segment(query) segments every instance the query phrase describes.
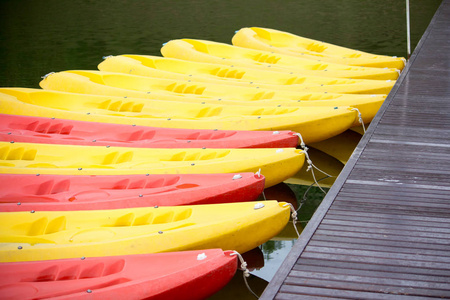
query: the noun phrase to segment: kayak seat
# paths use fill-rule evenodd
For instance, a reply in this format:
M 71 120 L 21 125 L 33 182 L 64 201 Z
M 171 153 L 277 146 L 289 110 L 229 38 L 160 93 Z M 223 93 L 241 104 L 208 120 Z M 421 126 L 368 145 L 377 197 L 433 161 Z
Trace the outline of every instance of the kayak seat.
M 116 259 L 118 260 L 108 261 L 104 263 L 95 263 L 93 266 L 91 263 L 87 263 L 72 265 L 66 267 L 58 266 L 51 266 L 41 271 L 33 276 L 28 275 L 25 282 L 35 282 L 58 281 L 82 279 L 95 278 L 106 276 L 118 273 L 124 269 L 125 263 L 124 259 Z
M 5 147 L 0 148 L 0 160 L 34 160 L 36 156 L 37 152 L 37 149 L 31 149 L 27 150 L 23 147 L 12 149 L 8 146 L 3 146 Z
M 49 221 L 47 217 L 42 217 L 38 219 L 31 223 L 26 222 L 22 223 L 20 227 L 15 229 L 22 229 L 27 231 L 25 235 L 32 236 L 36 236 L 55 233 L 66 229 L 66 216 L 61 216 Z
M 211 71 L 210 74 L 215 76 L 223 78 L 242 79 L 242 78 L 245 74 L 245 72 L 243 71 L 239 72 L 238 70 L 227 68 L 220 68 L 220 67 Z
M 179 84 L 175 82 L 176 83 L 171 84 L 166 87 L 166 90 L 171 92 L 185 94 L 191 94 L 202 95 L 206 88 L 207 87 L 195 85 L 190 85 L 182 83 L 183 84 Z
M 314 42 L 312 43 L 311 43 L 306 46 L 306 50 L 318 53 L 322 53 L 324 51 L 328 48 L 326 45 L 323 45 L 319 43 Z M 301 44 L 300 42 L 299 46 L 303 46 L 302 42 Z
M 280 57 L 275 55 L 271 55 L 262 53 L 258 53 L 258 54 L 251 58 L 254 60 L 261 63 L 275 64 L 282 58 Z
M 141 112 L 144 107 L 144 103 L 138 103 L 130 101 L 122 101 L 118 100 L 118 101 L 107 100 L 99 104 L 98 108 L 101 109 L 118 112 Z
M 69 191 L 70 185 L 70 181 L 71 180 L 68 179 L 57 182 L 54 181 L 56 180 L 49 180 L 40 184 L 32 186 L 27 186 L 23 189 L 29 194 L 39 195 L 56 194 Z
M 232 136 L 236 134 L 236 131 L 231 131 L 229 132 L 216 132 L 204 133 L 196 132 L 186 137 L 188 138 L 185 139 L 190 140 L 211 140 L 220 139 Z
M 104 165 L 118 164 L 122 163 L 129 162 L 132 160 L 133 156 L 133 151 L 129 151 L 121 153 L 122 152 L 116 151 L 115 151 L 104 156 L 104 158 L 101 164 Z

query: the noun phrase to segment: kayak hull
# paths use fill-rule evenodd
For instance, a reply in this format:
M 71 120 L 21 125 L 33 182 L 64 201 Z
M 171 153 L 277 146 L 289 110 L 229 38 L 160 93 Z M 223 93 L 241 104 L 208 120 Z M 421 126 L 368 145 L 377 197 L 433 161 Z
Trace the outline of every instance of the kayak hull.
M 222 149 L 161 149 L 121 147 L 78 146 L 24 143 L 16 143 L 0 142 L 0 174 L 37 174 L 82 175 L 118 175 L 141 174 L 203 174 L 257 172 L 265 176 L 265 188 L 281 182 L 295 174 L 302 167 L 305 157 L 303 151 L 292 148 Z
M 0 275 L 3 279 L 0 285 L 0 292 L 3 299 L 40 299 L 44 298 L 61 299 L 74 299 L 85 298 L 89 292 L 91 298 L 102 299 L 110 299 L 114 298 L 131 299 L 202 299 L 210 296 L 219 290 L 229 282 L 237 270 L 237 258 L 232 251 L 225 251 L 218 249 L 201 250 L 152 254 L 94 257 L 40 261 L 0 263 Z
M 210 83 L 254 88 L 256 86 L 261 88 L 277 90 L 287 90 L 299 92 L 315 92 L 363 94 L 388 94 L 392 88 L 395 82 L 386 80 L 380 80 L 348 79 L 313 76 L 300 76 L 287 73 L 262 70 L 240 66 L 231 66 L 229 67 L 217 64 L 190 61 L 172 58 L 144 55 L 121 55 L 119 56 L 110 56 L 98 65 L 98 69 L 102 71 L 114 72 L 151 77 L 155 77 L 173 79 L 183 81 L 206 82 Z
M 208 249 L 212 248 L 233 249 L 242 254 L 262 244 L 280 232 L 286 225 L 289 219 L 290 208 L 286 203 L 274 201 L 262 201 L 260 202 L 250 202 L 169 207 L 158 207 L 106 210 L 54 212 L 45 211 L 0 213 L 0 261 L 5 262 L 59 259 L 65 258 L 109 256 Z
M 74 145 L 97 146 L 108 146 L 150 148 L 200 148 L 204 147 L 211 148 L 279 148 L 296 147 L 298 143 L 298 138 L 293 131 L 234 131 L 228 130 L 220 131 L 153 127 L 145 126 L 134 126 L 122 124 L 81 121 L 55 118 L 2 114 L 0 120 L 0 141 Z
M 114 209 L 138 207 L 192 205 L 252 201 L 257 199 L 264 189 L 264 176 L 250 173 L 231 174 L 194 174 L 172 175 L 167 174 L 153 175 L 124 175 L 96 176 L 64 175 L 0 174 L 0 211 L 6 212 L 19 211 L 54 211 Z
M 215 63 L 225 65 L 236 65 L 265 70 L 269 68 L 273 71 L 288 72 L 296 72 L 306 75 L 341 78 L 363 79 L 384 80 L 396 80 L 399 75 L 399 71 L 393 68 L 389 69 L 370 68 L 366 68 L 336 64 L 315 60 L 305 59 L 288 55 L 259 50 L 244 48 L 221 43 L 203 40 L 189 39 L 170 40 L 161 48 L 161 52 L 164 57 L 168 57 L 202 62 Z
M 316 60 L 319 59 L 323 61 L 347 65 L 381 68 L 395 68 L 401 70 L 405 67 L 405 59 L 401 58 L 382 55 L 376 55 L 315 40 L 306 38 L 286 32 L 267 28 L 252 27 L 250 28 L 243 28 L 237 31 L 232 39 L 232 44 L 236 46 L 267 51 Z
M 320 141 L 338 134 L 357 124 L 358 120 L 356 111 L 347 106 L 299 107 L 271 107 L 233 106 L 229 105 L 221 106 L 214 105 L 208 106 L 197 104 L 168 101 L 160 104 L 166 105 L 165 110 L 173 114 L 173 110 L 178 110 L 180 114 L 185 114 L 195 106 L 202 106 L 202 109 L 195 109 L 195 114 L 189 116 L 161 117 L 154 117 L 146 112 L 125 112 L 111 111 L 110 107 L 122 102 L 124 106 L 137 106 L 144 109 L 146 105 L 152 106 L 155 101 L 147 101 L 146 99 L 130 98 L 126 101 L 115 94 L 114 100 L 109 96 L 99 96 L 27 89 L 0 89 L 0 101 L 3 105 L 0 112 L 6 114 L 36 116 L 99 122 L 186 129 L 234 130 L 261 131 L 273 131 L 288 130 L 297 132 L 301 134 L 305 143 Z M 66 73 L 60 73 L 51 76 L 56 77 L 61 74 L 65 77 L 83 77 L 76 74 Z M 218 115 L 230 109 L 239 110 L 231 114 Z M 85 86 L 81 80 L 78 85 Z M 102 94 L 104 90 L 100 90 L 96 93 Z M 118 89 L 127 93 L 126 89 Z M 368 103 L 373 103 L 377 105 L 378 101 Z M 196 117 L 199 113 L 203 117 Z

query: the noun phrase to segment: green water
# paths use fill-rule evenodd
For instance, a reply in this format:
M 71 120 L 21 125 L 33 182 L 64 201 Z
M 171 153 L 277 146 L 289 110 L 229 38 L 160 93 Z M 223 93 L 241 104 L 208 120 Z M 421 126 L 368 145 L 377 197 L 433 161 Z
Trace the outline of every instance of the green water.
M 40 77 L 50 72 L 74 69 L 95 69 L 103 56 L 129 53 L 158 55 L 162 44 L 172 39 L 185 38 L 197 38 L 229 43 L 235 31 L 243 27 L 258 26 L 288 31 L 292 33 L 373 53 L 401 56 L 406 56 L 405 1 L 355 0 L 264 1 L 258 0 L 221 1 L 215 0 L 170 1 L 138 0 L 121 1 L 89 0 L 36 0 L 32 1 L 18 0 L 1 0 L 0 8 L 0 86 L 38 87 Z M 412 0 L 411 5 L 411 37 L 413 49 L 419 40 L 441 0 Z
M 47 73 L 73 69 L 96 69 L 103 56 L 123 54 L 139 54 L 158 55 L 162 44 L 172 39 L 193 38 L 229 43 L 235 31 L 243 27 L 256 26 L 272 28 L 286 31 L 299 35 L 377 54 L 406 56 L 406 36 L 405 1 L 355 0 L 316 0 L 278 1 L 244 0 L 219 1 L 215 0 L 170 1 L 138 0 L 131 1 L 79 0 L 33 0 L 1 0 L 0 5 L 0 87 L 37 87 L 41 77 Z M 265 244 L 247 259 L 254 260 L 255 269 L 248 281 L 257 294 L 261 294 L 295 241 L 295 232 L 292 227 L 283 231 L 282 235 Z M 411 44 L 414 49 L 441 1 L 437 0 L 411 0 Z M 241 273 L 237 274 L 229 285 L 212 298 L 217 299 L 254 299 L 243 284 Z M 300 228 L 305 225 L 319 204 L 324 194 L 317 189 L 311 189 L 300 211 Z M 306 190 L 304 186 L 282 185 L 271 199 L 281 200 L 281 193 L 298 201 Z

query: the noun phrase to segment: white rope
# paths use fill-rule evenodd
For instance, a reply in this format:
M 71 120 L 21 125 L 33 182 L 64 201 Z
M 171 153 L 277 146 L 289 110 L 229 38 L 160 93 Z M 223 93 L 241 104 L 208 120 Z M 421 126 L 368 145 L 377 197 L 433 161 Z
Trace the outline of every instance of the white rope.
M 264 200 L 267 200 L 263 189 L 262 193 Z
M 289 206 L 292 213 L 291 216 L 293 221 L 293 225 L 298 237 L 300 237 L 300 233 L 298 231 L 296 224 L 298 219 L 297 218 L 297 212 L 294 207 L 291 203 L 287 203 L 283 205 L 284 207 L 288 205 Z
M 297 210 L 297 212 L 298 212 L 306 201 L 307 199 L 307 195 L 309 191 L 314 185 L 316 183 L 312 183 L 307 189 L 304 193 L 302 199 L 300 201 L 299 206 Z M 318 180 L 316 181 L 319 182 L 328 178 L 330 178 L 330 176 L 327 176 L 322 178 Z
M 300 133 L 294 133 L 294 135 L 296 135 L 299 137 L 300 141 L 300 145 L 302 148 L 306 158 L 306 163 L 307 161 L 308 165 L 306 172 L 311 171 L 312 176 L 315 182 L 322 192 L 326 194 L 326 193 L 319 184 L 315 176 L 314 169 L 318 170 L 320 172 L 329 177 L 333 177 L 333 176 L 328 174 L 314 165 L 312 161 L 309 157 L 308 150 L 310 148 L 306 147 L 306 146 Z
M 258 299 L 259 299 L 259 296 L 256 295 L 250 287 L 247 281 L 247 277 L 251 276 L 250 275 L 250 273 L 248 269 L 247 268 L 247 264 L 240 253 L 236 251 L 232 251 L 234 252 L 229 255 L 237 255 L 241 263 L 240 268 L 243 272 L 243 275 L 244 281 L 249 291 Z
M 48 73 L 43 76 L 40 77 L 43 79 L 45 79 L 49 76 L 53 74 L 55 74 L 55 72 L 52 72 Z
M 261 168 L 259 168 L 259 170 L 254 174 L 257 175 L 260 179 L 261 175 Z M 264 188 L 262 192 L 262 193 L 264 200 L 267 200 L 265 195 L 264 192 Z
M 366 131 L 363 119 L 362 120 L 362 115 L 359 110 L 360 109 L 354 108 L 352 108 L 351 111 L 356 111 L 358 114 L 359 121 L 362 126 L 363 130 L 363 133 L 367 132 Z
M 300 141 L 300 145 L 302 149 L 306 151 L 308 148 L 306 146 L 300 133 L 294 133 L 294 135 L 297 135 L 299 137 Z

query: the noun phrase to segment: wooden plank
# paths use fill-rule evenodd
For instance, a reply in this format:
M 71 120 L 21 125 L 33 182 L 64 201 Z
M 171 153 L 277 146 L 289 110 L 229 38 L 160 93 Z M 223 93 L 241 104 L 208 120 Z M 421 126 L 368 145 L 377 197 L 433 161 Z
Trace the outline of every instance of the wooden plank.
M 415 262 L 425 267 L 437 268 L 438 265 L 441 268 L 446 268 L 450 269 L 450 257 L 446 256 L 424 255 L 420 254 L 414 254 L 396 253 L 381 251 L 366 250 L 352 249 L 338 248 L 322 247 L 311 246 L 309 244 L 305 250 L 305 253 L 318 253 L 326 255 L 349 255 L 362 257 L 379 258 L 381 259 L 386 258 L 405 261 Z
M 411 227 L 415 228 L 430 227 L 438 227 L 449 228 L 450 224 L 447 222 L 432 222 L 424 218 L 424 220 L 410 219 L 399 218 L 391 217 L 387 218 L 385 214 L 375 214 L 373 213 L 369 216 L 365 216 L 352 212 L 348 214 L 339 214 L 335 211 L 331 212 L 329 211 L 326 217 L 326 220 L 339 221 L 343 221 L 345 222 L 350 219 L 355 222 L 365 223 L 369 223 L 394 224 L 400 224 Z
M 406 281 L 402 286 L 388 285 L 388 280 L 383 280 L 379 279 L 372 282 L 357 281 L 362 277 L 354 276 L 341 276 L 337 275 L 335 276 L 323 276 L 318 279 L 293 276 L 286 279 L 285 284 L 294 286 L 301 285 L 312 287 L 332 288 L 341 290 L 342 289 L 364 292 L 373 292 L 385 294 L 405 295 L 412 296 L 422 296 L 443 297 L 447 297 L 448 295 L 446 290 L 433 289 L 435 285 L 439 286 L 439 284 L 430 284 L 432 288 L 427 288 L 423 286 L 414 286 L 412 281 Z M 297 271 L 293 271 L 294 276 L 299 273 Z M 305 275 L 309 275 L 313 273 L 303 274 Z M 330 278 L 336 278 L 335 280 L 331 280 Z M 444 287 L 444 284 L 440 284 Z
M 433 184 L 434 185 L 422 184 L 423 183 L 415 184 L 401 183 L 401 188 L 418 188 L 427 190 L 440 191 L 438 190 L 443 191 L 445 192 L 450 191 L 450 187 Z M 366 180 L 360 180 L 357 178 L 353 179 L 349 179 L 348 178 L 347 183 L 361 184 L 364 184 L 380 186 L 399 187 L 400 185 L 396 182 L 391 182 L 376 180 L 370 180 L 372 181 Z
M 372 292 L 356 291 L 341 289 L 321 288 L 306 286 L 296 286 L 287 284 L 281 287 L 280 292 L 274 299 L 284 300 L 299 299 L 303 299 L 304 295 L 312 295 L 316 297 L 317 300 L 319 297 L 328 298 L 332 298 L 336 299 L 340 298 L 347 299 L 388 300 L 392 300 L 411 299 L 410 295 L 395 294 L 391 294 L 387 291 L 380 290 L 376 292 Z M 415 297 L 414 300 L 420 300 L 435 299 L 434 297 Z
M 392 288 L 405 287 L 409 288 L 414 287 L 414 289 L 419 288 L 425 288 L 427 293 L 420 293 L 423 295 L 429 295 L 430 290 L 442 290 L 440 291 L 431 291 L 438 293 L 438 296 L 444 296 L 441 291 L 450 289 L 449 282 L 434 282 L 419 280 L 412 280 L 408 278 L 403 279 L 399 278 L 388 278 L 380 276 L 373 276 L 373 274 L 369 274 L 369 276 L 362 276 L 346 274 L 341 274 L 321 272 L 293 270 L 292 275 L 292 281 L 287 280 L 286 283 L 291 284 L 296 284 L 293 282 L 295 278 L 314 279 L 322 279 L 324 281 L 340 281 L 344 282 L 361 283 L 379 285 L 388 286 Z M 355 289 L 360 289 L 357 285 Z M 312 283 L 308 282 L 309 286 Z M 329 282 L 326 283 L 329 287 Z M 379 289 L 378 285 L 376 288 Z
M 406 236 L 399 234 L 393 233 L 389 234 L 381 232 L 367 232 L 349 231 L 345 231 L 334 228 L 330 229 L 320 227 L 322 228 L 316 230 L 316 235 L 320 235 L 337 236 L 355 238 L 365 238 L 378 240 L 395 241 L 393 242 L 400 240 L 406 243 L 410 242 L 413 243 L 420 242 L 441 245 L 448 247 L 450 246 L 450 241 L 438 237 L 426 236 L 428 237 L 419 236 Z
M 343 217 L 355 219 L 362 218 L 366 217 L 376 219 L 381 222 L 387 222 L 391 221 L 400 222 L 410 221 L 421 226 L 421 224 L 430 224 L 436 223 L 440 225 L 450 226 L 450 218 L 438 218 L 423 216 L 400 215 L 390 212 L 384 213 L 386 212 L 380 213 L 367 212 L 359 211 L 356 215 L 354 211 L 343 210 L 339 210 L 333 207 L 333 208 L 329 210 L 326 217 L 335 218 Z
M 343 261 L 352 262 L 372 264 L 389 265 L 394 266 L 411 267 L 429 269 L 439 269 L 448 271 L 450 268 L 447 264 L 441 262 L 413 260 L 393 258 L 389 257 L 389 258 L 379 256 L 361 255 L 355 255 L 352 253 L 332 253 L 316 252 L 304 251 L 299 259 L 308 258 L 319 259 L 328 261 L 329 260 Z
M 298 263 L 294 265 L 293 270 L 316 270 L 319 272 L 323 270 L 330 273 L 347 274 L 363 274 L 368 273 L 372 276 L 377 276 L 377 274 L 383 274 L 379 276 L 389 278 L 387 277 L 398 278 L 413 278 L 417 280 L 422 277 L 424 281 L 449 282 L 448 279 L 450 276 L 450 270 L 435 269 L 423 268 L 385 264 L 373 264 L 365 262 L 359 263 L 359 262 L 340 260 L 334 260 L 312 259 L 303 257 Z
M 385 249 L 393 248 L 398 252 L 404 252 L 418 251 L 414 249 L 424 250 L 428 251 L 429 250 L 448 252 L 448 245 L 437 244 L 421 242 L 408 242 L 401 240 L 386 240 L 370 238 L 364 238 L 360 237 L 356 238 L 352 237 L 344 237 L 338 234 L 334 235 L 329 235 L 315 234 L 313 238 L 310 241 L 309 245 L 321 245 L 328 246 L 320 242 L 326 242 L 330 245 L 334 245 L 338 246 L 339 243 L 346 244 L 380 247 L 385 247 Z
M 430 197 L 426 197 L 427 202 L 417 199 L 412 199 L 409 197 L 404 197 L 392 195 L 392 196 L 381 195 L 367 194 L 360 194 L 348 192 L 341 192 L 338 197 L 348 200 L 346 201 L 365 202 L 393 205 L 398 205 L 419 207 L 450 208 L 450 203 L 444 199 L 435 199 Z
M 326 217 L 320 225 L 336 226 L 340 226 L 350 228 L 357 228 L 361 230 L 367 230 L 367 229 L 375 231 L 384 230 L 403 232 L 409 236 L 413 230 L 415 234 L 433 234 L 438 233 L 442 234 L 446 238 L 450 239 L 450 228 L 447 226 L 414 226 L 411 224 L 400 224 L 392 222 L 375 222 L 355 220 L 334 220 Z
M 317 239 L 315 237 L 310 241 L 309 246 L 317 247 L 334 248 L 346 249 L 361 250 L 367 250 L 391 253 L 414 254 L 422 255 L 437 256 L 449 256 L 449 252 L 448 249 L 437 250 L 433 250 L 425 249 L 418 247 L 412 247 L 411 248 L 412 244 L 400 243 L 393 245 L 393 243 L 381 243 L 377 244 L 372 242 L 363 243 L 371 240 L 363 240 L 347 239 L 345 242 L 340 239 L 342 238 L 328 236 L 322 241 L 318 240 L 319 236 Z
M 357 227 L 355 226 L 351 227 L 344 225 L 335 225 L 321 224 L 319 228 L 320 230 L 337 231 L 344 233 L 367 233 L 367 232 L 385 235 L 394 235 L 400 238 L 404 237 L 408 237 L 412 235 L 417 238 L 427 238 L 440 239 L 446 244 L 450 244 L 450 237 L 448 233 L 442 233 L 436 230 L 432 232 L 427 231 L 427 232 L 422 231 L 412 230 L 412 228 L 408 231 L 399 231 L 395 228 L 391 229 L 392 228 Z

